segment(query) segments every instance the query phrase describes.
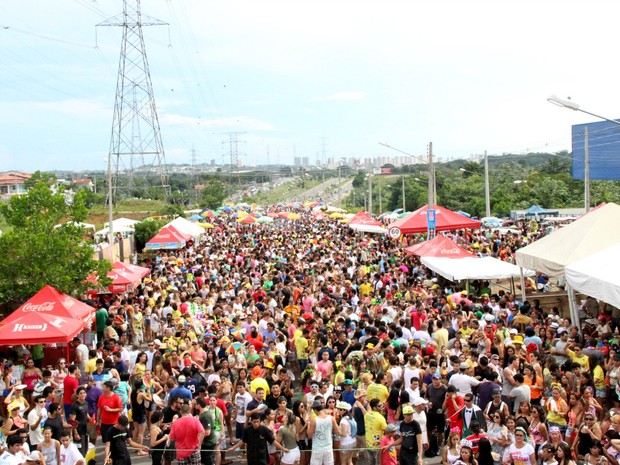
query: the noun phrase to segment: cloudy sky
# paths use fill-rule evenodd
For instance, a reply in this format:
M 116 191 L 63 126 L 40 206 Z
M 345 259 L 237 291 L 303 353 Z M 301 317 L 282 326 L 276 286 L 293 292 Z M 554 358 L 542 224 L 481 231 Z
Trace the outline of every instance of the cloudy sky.
M 142 12 L 170 25 L 143 28 L 167 161 L 174 163 L 190 163 L 193 148 L 198 162 L 227 162 L 227 132 L 240 132 L 242 159 L 246 164 L 292 162 L 292 156 L 308 156 L 313 162 L 325 152 L 330 157 L 367 157 L 399 155 L 378 143 L 383 141 L 413 155 L 425 155 L 428 142 L 432 140 L 435 155 L 446 159 L 487 152 L 491 154 L 570 150 L 570 126 L 596 119 L 551 105 L 546 100 L 550 94 L 571 98 L 585 109 L 612 118 L 620 117 L 619 64 L 616 50 L 620 1 L 543 1 L 251 0 L 142 0 Z M 109 147 L 122 28 L 95 26 L 123 11 L 121 0 L 1 0 L 0 5 L 0 170 L 105 169 Z

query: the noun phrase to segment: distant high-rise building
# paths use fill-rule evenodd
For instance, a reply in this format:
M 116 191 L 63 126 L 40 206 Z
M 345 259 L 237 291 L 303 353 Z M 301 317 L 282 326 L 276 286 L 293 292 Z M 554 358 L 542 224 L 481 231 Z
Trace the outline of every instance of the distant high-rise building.
M 310 163 L 309 162 L 309 157 L 305 156 L 307 157 L 302 157 L 302 166 L 304 167 L 308 167 Z
M 301 157 L 294 157 L 294 166 L 298 167 L 302 166 L 302 161 Z

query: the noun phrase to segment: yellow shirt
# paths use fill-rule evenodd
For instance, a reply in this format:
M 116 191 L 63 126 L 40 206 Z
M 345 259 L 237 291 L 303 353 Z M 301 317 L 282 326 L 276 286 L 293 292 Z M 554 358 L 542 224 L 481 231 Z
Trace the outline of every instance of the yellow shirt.
M 85 365 L 85 368 L 86 374 L 91 374 L 95 372 L 96 370 L 96 362 L 97 358 L 93 358 L 93 359 L 88 360 Z
M 370 448 L 379 448 L 387 423 L 384 417 L 378 411 L 371 411 L 364 416 L 366 435 L 366 445 Z
M 575 352 L 569 349 L 566 351 L 570 359 L 574 362 L 579 364 L 585 371 L 589 371 L 590 370 L 589 363 L 589 357 L 583 354 L 581 356 L 577 356 Z
M 364 283 L 359 286 L 359 290 L 360 296 L 368 296 L 373 290 L 373 286 L 371 283 L 367 282 L 365 283 Z
M 309 357 L 308 352 L 308 340 L 304 337 L 300 337 L 295 340 L 295 342 L 296 352 L 298 360 L 308 360 Z
M 377 397 L 382 403 L 386 403 L 389 396 L 389 392 L 386 386 L 379 383 L 373 383 L 368 386 L 367 392 L 367 401 L 369 402 Z
M 264 389 L 265 395 L 266 396 L 270 394 L 270 390 L 268 382 L 263 378 L 258 377 L 260 378 L 253 379 L 250 384 L 250 392 L 255 393 L 257 388 L 261 387 Z

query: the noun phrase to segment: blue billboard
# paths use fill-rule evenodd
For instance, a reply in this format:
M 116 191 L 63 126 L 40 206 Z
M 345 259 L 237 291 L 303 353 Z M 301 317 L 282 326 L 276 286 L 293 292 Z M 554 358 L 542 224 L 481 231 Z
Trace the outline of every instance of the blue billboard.
M 609 121 L 605 121 L 576 125 L 572 125 L 572 175 L 575 180 L 584 180 L 585 135 L 586 127 L 588 132 L 589 163 L 591 180 L 620 180 L 620 119 L 618 125 Z

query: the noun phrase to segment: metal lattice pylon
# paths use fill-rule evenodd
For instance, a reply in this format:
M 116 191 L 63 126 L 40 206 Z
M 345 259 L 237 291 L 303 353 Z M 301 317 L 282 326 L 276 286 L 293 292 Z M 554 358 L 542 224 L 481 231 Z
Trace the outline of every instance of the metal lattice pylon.
M 144 192 L 151 187 L 162 188 L 166 197 L 170 189 L 165 155 L 156 108 L 143 34 L 141 26 L 167 25 L 167 23 L 142 15 L 140 9 L 140 0 L 124 0 L 123 13 L 97 25 L 123 27 L 112 129 L 108 162 L 108 179 L 113 197 L 118 197 L 119 192 L 129 193 Z

